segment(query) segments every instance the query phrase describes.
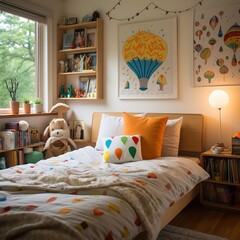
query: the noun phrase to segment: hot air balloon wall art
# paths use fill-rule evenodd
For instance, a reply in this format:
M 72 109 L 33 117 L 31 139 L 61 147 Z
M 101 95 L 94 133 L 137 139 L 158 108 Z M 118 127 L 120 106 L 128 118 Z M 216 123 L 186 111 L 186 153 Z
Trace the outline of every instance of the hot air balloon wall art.
M 156 20 L 154 21 L 119 25 L 119 99 L 143 99 L 147 98 L 152 99 L 172 99 L 177 98 L 177 35 L 177 18 L 167 18 L 169 19 Z
M 194 14 L 194 41 L 193 45 L 194 59 L 194 86 L 198 87 L 230 85 L 240 85 L 240 4 L 236 4 L 227 6 L 209 9 L 205 9 L 196 10 Z

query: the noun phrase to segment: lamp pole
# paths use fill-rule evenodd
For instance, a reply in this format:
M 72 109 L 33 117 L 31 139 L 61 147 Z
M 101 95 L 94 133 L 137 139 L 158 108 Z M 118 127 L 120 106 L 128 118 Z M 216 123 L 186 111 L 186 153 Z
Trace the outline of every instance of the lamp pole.
M 223 143 L 222 140 L 222 128 L 221 124 L 222 126 L 221 121 L 221 108 L 218 108 L 219 112 L 219 126 L 220 140 L 221 145 Z

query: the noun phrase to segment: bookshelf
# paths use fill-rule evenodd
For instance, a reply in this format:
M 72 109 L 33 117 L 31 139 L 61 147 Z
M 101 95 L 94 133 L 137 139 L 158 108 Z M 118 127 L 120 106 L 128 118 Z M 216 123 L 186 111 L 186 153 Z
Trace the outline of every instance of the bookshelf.
M 103 20 L 99 18 L 95 21 L 87 22 L 69 25 L 58 25 L 57 46 L 58 50 L 57 55 L 58 66 L 57 93 L 59 100 L 98 100 L 103 98 L 103 25 Z
M 36 151 L 38 150 L 42 151 L 43 146 L 44 148 L 45 143 L 43 142 L 37 142 L 39 143 L 28 144 L 30 145 L 15 148 L 13 149 L 1 149 L 0 152 L 0 156 L 3 156 L 5 159 L 7 169 L 9 167 L 10 167 L 21 164 L 24 164 L 24 148 L 34 148 L 32 149 Z
M 210 175 L 210 178 L 201 184 L 200 199 L 202 204 L 209 207 L 219 208 L 221 209 L 233 211 L 240 211 L 240 155 L 235 155 L 227 153 L 213 154 L 210 150 L 201 154 L 201 164 L 204 168 Z

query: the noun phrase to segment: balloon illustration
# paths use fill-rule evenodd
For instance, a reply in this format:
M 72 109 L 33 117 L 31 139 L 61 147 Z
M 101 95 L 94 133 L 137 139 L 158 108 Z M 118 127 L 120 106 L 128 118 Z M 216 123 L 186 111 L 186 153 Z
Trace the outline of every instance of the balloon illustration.
M 221 25 L 219 29 L 218 36 L 219 38 L 223 36 Z
M 222 17 L 224 13 L 224 11 L 220 11 L 219 14 L 221 18 L 222 18 Z
M 211 79 L 214 78 L 215 74 L 214 72 L 209 70 L 210 71 L 206 71 L 204 74 L 204 77 L 207 78 L 209 83 L 211 83 Z
M 211 38 L 208 43 L 212 46 L 212 49 L 215 43 L 216 43 L 216 39 L 212 38 Z
M 214 15 L 210 20 L 209 23 L 213 30 L 214 30 L 218 23 L 218 17 Z
M 202 48 L 201 44 L 197 44 L 195 47 L 195 50 L 199 53 L 202 49 Z
M 224 59 L 220 58 L 219 60 L 218 58 L 216 62 L 218 66 L 222 66 L 224 63 Z
M 211 54 L 211 50 L 208 48 L 204 48 L 201 53 L 200 56 L 201 58 L 205 60 L 205 64 L 207 64 L 207 60 L 210 56 Z
M 167 84 L 167 81 L 165 76 L 161 74 L 158 79 L 156 83 L 157 84 L 159 84 L 160 88 L 159 90 L 162 91 L 164 90 L 164 85 Z
M 141 31 L 129 37 L 124 44 L 122 51 L 123 57 L 126 63 L 129 67 L 137 76 L 139 80 L 140 84 L 139 90 L 144 91 L 148 89 L 148 81 L 157 68 L 159 68 L 167 57 L 168 49 L 167 43 L 160 37 L 152 33 Z
M 231 27 L 230 27 L 224 36 L 224 42 L 226 46 L 233 50 L 234 54 L 233 56 L 232 65 L 235 66 L 235 62 L 237 61 L 236 56 L 235 54 L 240 46 L 240 26 L 236 23 Z
M 219 70 L 220 73 L 224 75 L 223 76 L 224 82 L 225 80 L 225 74 L 228 73 L 229 70 L 227 66 L 226 65 L 222 65 Z
M 195 34 L 197 34 L 195 35 L 199 37 L 199 40 L 201 40 L 201 36 L 203 33 L 203 31 L 202 30 L 198 30 L 198 32 L 197 30 Z
M 130 88 L 130 84 L 129 81 L 126 81 L 125 83 L 125 87 L 123 88 L 128 89 Z

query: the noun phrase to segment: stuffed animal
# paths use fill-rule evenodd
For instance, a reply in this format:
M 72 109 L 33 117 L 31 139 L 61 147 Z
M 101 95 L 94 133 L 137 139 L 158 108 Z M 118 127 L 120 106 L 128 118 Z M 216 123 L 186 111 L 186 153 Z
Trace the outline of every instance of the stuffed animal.
M 46 151 L 45 154 L 45 158 L 47 158 L 60 155 L 69 151 L 77 149 L 77 147 L 73 140 L 70 137 L 70 132 L 67 124 L 64 118 L 55 118 L 50 122 L 49 126 L 45 129 L 44 133 L 44 137 L 50 136 L 47 140 L 45 144 L 44 151 Z

